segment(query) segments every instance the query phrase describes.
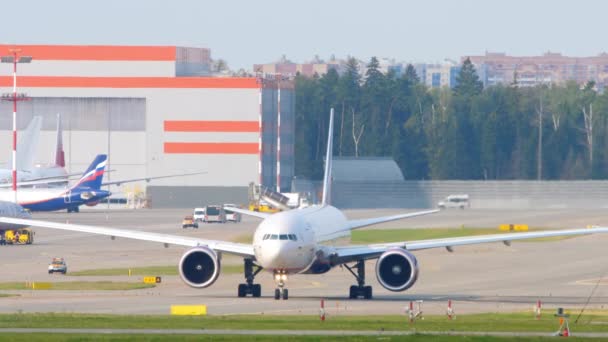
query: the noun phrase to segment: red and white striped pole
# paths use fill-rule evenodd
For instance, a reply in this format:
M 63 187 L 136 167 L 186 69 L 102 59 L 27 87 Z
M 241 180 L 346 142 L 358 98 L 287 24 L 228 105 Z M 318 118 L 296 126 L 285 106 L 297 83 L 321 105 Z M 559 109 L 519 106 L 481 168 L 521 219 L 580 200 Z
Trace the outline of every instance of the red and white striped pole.
M 449 320 L 452 320 L 454 313 L 453 306 L 452 308 L 452 303 L 451 299 L 448 300 L 447 315 Z
M 16 156 L 17 134 L 17 127 L 16 123 L 17 119 L 16 115 L 17 111 L 17 54 L 18 50 L 12 50 L 13 56 L 13 119 L 13 139 L 12 162 L 12 189 L 14 197 L 14 203 L 18 203 L 17 200 L 17 177 L 16 162 L 17 154 Z
M 324 299 L 321 299 L 320 308 L 320 319 L 321 321 L 325 321 L 325 315 L 326 315 L 324 307 Z
M 31 56 L 22 56 L 17 60 L 17 56 L 21 49 L 9 49 L 10 55 L 1 57 L 1 63 L 13 63 L 13 91 L 12 95 L 3 95 L 2 100 L 13 101 L 13 139 L 12 162 L 12 190 L 14 194 L 14 200 L 17 204 L 17 163 L 16 159 L 17 139 L 17 126 L 16 122 L 17 106 L 17 101 L 25 100 L 29 99 L 24 95 L 17 95 L 17 63 L 28 63 L 32 60 Z
M 276 188 L 278 193 L 282 192 L 281 191 L 281 166 L 280 162 L 281 158 L 281 143 L 280 139 L 281 135 L 281 89 L 280 85 L 281 79 L 281 75 L 277 75 L 276 79 L 277 83 L 277 142 L 277 175 Z

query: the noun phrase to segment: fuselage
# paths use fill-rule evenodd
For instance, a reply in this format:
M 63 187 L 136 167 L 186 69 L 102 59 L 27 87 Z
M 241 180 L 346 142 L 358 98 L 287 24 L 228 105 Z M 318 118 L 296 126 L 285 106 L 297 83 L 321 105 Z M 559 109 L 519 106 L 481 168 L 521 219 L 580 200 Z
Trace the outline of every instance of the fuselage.
M 25 219 L 31 219 L 31 214 L 22 207 L 18 205 L 11 202 L 4 202 L 0 201 L 0 216 L 7 217 Z M 7 229 L 16 229 L 27 226 L 23 225 L 3 223 L 0 227 L 0 230 Z
M 253 243 L 256 260 L 264 269 L 271 271 L 278 271 L 282 273 L 324 273 L 330 269 L 329 262 L 331 247 L 322 243 L 350 236 L 346 218 L 341 211 L 334 207 L 327 206 L 314 206 L 277 213 L 270 216 L 260 223 L 254 234 Z
M 17 170 L 17 182 L 25 182 L 36 179 L 45 178 L 58 177 L 56 178 L 66 177 L 66 181 L 63 183 L 67 183 L 67 173 L 64 167 L 57 166 L 36 166 L 28 170 Z M 12 169 L 0 168 L 0 184 L 4 183 L 9 184 L 12 182 Z
M 48 188 L 44 189 L 19 188 L 17 192 L 17 202 L 26 209 L 33 211 L 53 211 L 76 207 L 83 204 L 98 202 L 102 199 L 110 196 L 110 192 L 98 189 L 93 189 L 86 187 L 78 187 L 74 188 Z M 14 199 L 14 193 L 9 189 L 0 189 L 0 201 L 12 202 Z

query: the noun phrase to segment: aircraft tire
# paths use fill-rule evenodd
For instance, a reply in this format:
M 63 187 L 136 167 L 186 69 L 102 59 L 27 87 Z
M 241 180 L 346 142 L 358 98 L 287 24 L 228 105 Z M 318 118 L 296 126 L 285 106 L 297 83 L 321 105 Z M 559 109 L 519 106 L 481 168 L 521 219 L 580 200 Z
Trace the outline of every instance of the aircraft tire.
M 364 299 L 372 299 L 372 287 L 370 286 L 365 286 L 364 289 Z
M 261 295 L 261 285 L 259 284 L 253 284 L 252 287 L 252 293 L 253 297 L 259 298 Z
M 242 297 L 241 298 L 246 296 L 246 292 L 247 286 L 246 284 L 239 284 L 238 287 L 238 297 Z

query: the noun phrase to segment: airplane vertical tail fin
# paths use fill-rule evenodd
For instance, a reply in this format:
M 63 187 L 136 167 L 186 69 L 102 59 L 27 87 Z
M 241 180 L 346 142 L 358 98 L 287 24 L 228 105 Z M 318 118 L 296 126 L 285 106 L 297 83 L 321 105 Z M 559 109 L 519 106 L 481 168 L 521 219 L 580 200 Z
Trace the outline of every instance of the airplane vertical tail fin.
M 57 130 L 55 160 L 55 164 L 56 166 L 65 167 L 65 155 L 63 147 L 62 132 L 62 126 L 61 115 L 57 113 Z
M 331 196 L 331 187 L 332 177 L 331 175 L 332 171 L 333 137 L 333 129 L 334 113 L 334 109 L 331 107 L 328 135 L 327 150 L 326 154 L 325 167 L 324 175 L 323 184 L 322 205 L 329 205 L 331 202 L 330 194 Z
M 97 190 L 101 188 L 102 181 L 105 168 L 107 160 L 107 155 L 103 154 L 99 154 L 94 160 L 83 174 L 81 178 L 72 188 L 81 187 L 79 186 L 86 187 Z
M 42 122 L 42 116 L 34 116 L 25 130 L 21 134 L 20 132 L 17 147 L 17 169 L 28 171 L 33 169 L 36 151 L 38 144 Z M 9 164 L 12 165 L 12 156 Z

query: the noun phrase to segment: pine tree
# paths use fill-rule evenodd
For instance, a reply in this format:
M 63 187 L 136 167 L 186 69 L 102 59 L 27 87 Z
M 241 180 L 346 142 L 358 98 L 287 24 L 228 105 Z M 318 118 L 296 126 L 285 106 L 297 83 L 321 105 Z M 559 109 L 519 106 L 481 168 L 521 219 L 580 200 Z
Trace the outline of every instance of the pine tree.
M 483 85 L 478 76 L 476 72 L 475 68 L 468 57 L 463 63 L 460 71 L 456 79 L 456 85 L 454 88 L 454 93 L 461 96 L 470 97 L 477 95 L 481 93 L 483 89 Z

